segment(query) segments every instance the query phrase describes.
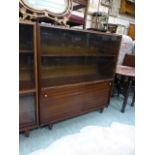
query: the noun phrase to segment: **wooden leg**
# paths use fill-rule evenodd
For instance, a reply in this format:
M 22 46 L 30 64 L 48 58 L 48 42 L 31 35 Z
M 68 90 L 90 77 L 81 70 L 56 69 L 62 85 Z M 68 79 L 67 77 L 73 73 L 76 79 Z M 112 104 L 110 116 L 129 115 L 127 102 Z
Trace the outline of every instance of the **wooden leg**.
M 123 93 L 121 92 L 125 90 L 122 90 L 123 84 L 124 86 L 125 78 L 124 76 L 120 76 L 120 80 L 119 78 L 118 82 L 119 80 L 118 85 L 118 97 L 120 93 L 121 94 Z
M 110 86 L 109 97 L 107 102 L 105 106 L 106 106 L 106 109 L 110 104 L 110 96 L 112 96 L 113 91 L 114 87 L 114 83 L 112 82 L 109 83 Z
M 130 77 L 129 76 L 127 83 L 127 85 L 125 91 L 124 99 L 121 111 L 123 114 L 125 112 L 125 108 L 128 100 L 129 92 L 131 84 L 131 82 L 132 82 Z
M 133 108 L 135 101 L 135 91 L 134 93 L 131 105 Z
M 102 113 L 104 109 L 105 108 L 101 108 L 100 111 L 100 113 Z
M 25 136 L 28 137 L 29 137 L 29 130 L 25 130 Z
M 48 127 L 50 130 L 53 128 L 53 124 L 49 124 Z
M 116 86 L 117 92 L 117 96 L 119 96 L 120 92 L 120 84 L 119 79 L 116 79 Z

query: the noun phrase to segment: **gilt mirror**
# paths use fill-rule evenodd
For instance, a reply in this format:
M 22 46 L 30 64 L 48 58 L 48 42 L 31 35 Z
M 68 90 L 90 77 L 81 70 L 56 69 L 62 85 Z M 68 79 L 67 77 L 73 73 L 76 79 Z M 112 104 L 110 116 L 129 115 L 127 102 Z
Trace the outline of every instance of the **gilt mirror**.
M 66 17 L 68 17 L 71 12 L 72 8 L 72 0 L 20 0 L 20 13 L 23 14 L 23 17 L 26 18 L 29 16 L 32 19 L 41 18 L 46 17 L 56 21 L 57 22 L 66 22 L 61 20 L 66 19 Z

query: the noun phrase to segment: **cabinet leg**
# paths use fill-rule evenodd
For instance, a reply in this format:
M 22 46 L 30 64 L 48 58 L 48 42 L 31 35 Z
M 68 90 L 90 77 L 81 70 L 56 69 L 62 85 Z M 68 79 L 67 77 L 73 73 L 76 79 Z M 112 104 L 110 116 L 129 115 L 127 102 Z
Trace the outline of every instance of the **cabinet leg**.
M 29 137 L 30 133 L 29 135 L 29 130 L 25 130 L 25 136 L 28 137 Z
M 49 124 L 48 127 L 50 130 L 53 128 L 53 124 Z
M 103 113 L 104 108 L 101 108 L 100 111 L 100 113 Z

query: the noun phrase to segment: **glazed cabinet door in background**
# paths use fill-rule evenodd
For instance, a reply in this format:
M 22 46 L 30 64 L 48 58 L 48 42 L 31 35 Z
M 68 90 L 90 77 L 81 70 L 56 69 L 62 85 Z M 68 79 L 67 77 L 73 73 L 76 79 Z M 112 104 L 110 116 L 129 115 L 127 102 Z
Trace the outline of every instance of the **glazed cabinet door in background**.
M 19 125 L 20 131 L 28 130 L 29 129 L 38 126 L 38 98 L 37 94 L 38 90 L 37 85 L 37 65 L 36 46 L 36 28 L 35 23 L 25 22 L 20 22 L 19 25 Z

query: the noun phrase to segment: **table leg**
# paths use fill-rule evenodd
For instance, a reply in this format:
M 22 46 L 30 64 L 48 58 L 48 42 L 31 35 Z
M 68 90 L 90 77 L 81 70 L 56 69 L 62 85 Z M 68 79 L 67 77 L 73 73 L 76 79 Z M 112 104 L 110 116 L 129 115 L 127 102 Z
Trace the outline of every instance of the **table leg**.
M 134 90 L 134 94 L 131 105 L 133 107 L 134 106 L 135 98 L 135 92 Z
M 124 99 L 121 111 L 123 114 L 125 111 L 125 109 L 127 102 L 129 94 L 130 87 L 132 83 L 131 77 L 128 77 L 127 85 L 125 91 Z

